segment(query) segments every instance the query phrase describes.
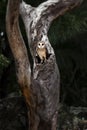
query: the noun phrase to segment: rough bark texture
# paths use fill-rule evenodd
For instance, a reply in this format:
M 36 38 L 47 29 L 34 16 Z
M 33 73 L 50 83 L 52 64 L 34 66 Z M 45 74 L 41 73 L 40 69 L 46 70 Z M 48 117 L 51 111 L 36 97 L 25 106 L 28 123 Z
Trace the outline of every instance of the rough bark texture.
M 17 72 L 18 81 L 20 85 L 22 91 L 28 105 L 30 111 L 28 111 L 29 115 L 30 122 L 30 126 L 29 124 L 31 130 L 56 130 L 57 125 L 58 109 L 59 99 L 59 95 L 60 77 L 58 67 L 56 63 L 56 60 L 54 51 L 50 43 L 47 35 L 51 22 L 57 17 L 64 14 L 67 11 L 71 9 L 80 4 L 82 0 L 49 0 L 41 4 L 37 7 L 35 8 L 30 5 L 29 5 L 22 1 L 16 0 L 8 0 L 7 12 L 6 19 L 6 24 L 8 37 L 10 45 L 11 48 L 14 56 Z M 26 30 L 26 32 L 30 49 L 33 59 L 33 64 L 34 62 L 33 69 L 33 75 L 31 75 L 31 70 L 28 56 L 26 47 L 24 43 L 19 29 L 18 22 L 19 10 L 23 20 Z M 37 57 L 36 49 L 37 45 L 37 42 L 39 42 L 41 41 L 45 42 L 47 50 L 47 53 L 46 62 L 43 63 L 39 62 L 39 57 Z

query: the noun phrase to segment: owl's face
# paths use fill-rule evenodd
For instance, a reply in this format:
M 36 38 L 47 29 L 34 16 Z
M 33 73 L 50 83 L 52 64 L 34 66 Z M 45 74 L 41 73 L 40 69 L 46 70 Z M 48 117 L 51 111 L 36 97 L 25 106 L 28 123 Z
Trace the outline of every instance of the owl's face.
M 45 48 L 45 43 L 43 42 L 39 42 L 37 45 L 37 47 L 41 49 Z

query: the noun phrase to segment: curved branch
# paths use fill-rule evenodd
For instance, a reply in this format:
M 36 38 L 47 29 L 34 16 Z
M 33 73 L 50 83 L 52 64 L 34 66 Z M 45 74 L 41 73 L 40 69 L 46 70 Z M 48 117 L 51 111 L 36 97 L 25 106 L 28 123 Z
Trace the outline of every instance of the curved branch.
M 75 7 L 79 5 L 84 0 L 48 0 L 45 2 L 41 3 L 38 7 L 34 8 L 24 2 L 23 1 L 20 5 L 20 12 L 22 16 L 23 20 L 25 23 L 26 26 L 26 21 L 30 22 L 29 21 L 29 18 L 35 19 L 35 21 L 36 22 L 32 25 L 35 27 L 35 24 L 36 23 L 37 24 L 41 18 L 44 20 L 48 21 L 48 24 L 46 21 L 45 24 L 42 26 L 46 27 L 45 26 L 47 27 L 47 31 L 48 31 L 50 23 L 55 19 L 61 15 L 63 15 L 66 11 L 70 10 Z M 27 30 L 27 27 L 26 28 Z
M 44 2 L 37 7 L 37 10 L 38 14 L 42 16 L 43 18 L 45 15 L 45 19 L 46 18 L 51 21 L 52 21 L 59 16 L 62 15 L 67 11 L 79 5 L 79 3 L 80 5 L 83 0 L 53 0 L 55 1 L 51 0 L 47 0 L 49 1 Z
M 6 15 L 6 24 L 7 34 L 10 46 L 14 57 L 16 66 L 17 74 L 18 81 L 21 87 L 21 91 L 22 90 L 24 95 L 26 98 L 27 101 L 27 98 L 30 98 L 30 92 L 29 88 L 30 90 L 31 78 L 31 70 L 29 61 L 26 47 L 22 38 L 19 27 L 18 23 L 19 11 L 19 7 L 20 1 L 18 0 L 8 0 L 7 10 Z M 29 105 L 29 100 L 28 103 Z

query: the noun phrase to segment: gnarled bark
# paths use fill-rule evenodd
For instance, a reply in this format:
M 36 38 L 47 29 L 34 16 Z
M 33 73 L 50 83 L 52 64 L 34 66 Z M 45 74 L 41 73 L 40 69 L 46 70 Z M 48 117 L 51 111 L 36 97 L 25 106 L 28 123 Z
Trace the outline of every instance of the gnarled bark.
M 28 110 L 29 114 L 30 124 L 30 129 L 33 130 L 56 130 L 57 125 L 58 109 L 59 101 L 59 97 L 60 77 L 58 67 L 57 65 L 54 51 L 49 41 L 47 34 L 50 26 L 53 20 L 57 17 L 64 14 L 67 11 L 80 4 L 82 0 L 49 0 L 45 2 L 44 2 L 37 7 L 36 8 L 29 5 L 22 1 L 16 0 L 8 0 L 7 12 L 6 19 L 6 24 L 8 37 L 10 46 L 14 56 L 17 72 L 18 81 L 29 108 Z M 24 22 L 25 27 L 29 45 L 30 49 L 33 59 L 34 64 L 33 67 L 33 75 L 31 75 L 31 69 L 29 59 L 27 54 L 27 50 L 21 35 L 18 23 L 19 12 L 19 10 L 21 15 Z M 47 56 L 46 62 L 42 63 L 38 60 L 37 56 L 36 51 L 37 42 L 41 42 L 39 41 L 44 41 L 46 45 L 48 55 Z

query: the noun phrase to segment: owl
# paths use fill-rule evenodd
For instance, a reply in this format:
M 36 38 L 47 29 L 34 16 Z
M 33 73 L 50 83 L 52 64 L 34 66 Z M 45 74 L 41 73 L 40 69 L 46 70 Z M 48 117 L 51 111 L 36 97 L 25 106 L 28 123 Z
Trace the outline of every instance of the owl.
M 44 63 L 46 60 L 46 55 L 47 51 L 46 46 L 44 42 L 41 41 L 37 43 L 37 45 L 36 50 L 37 54 L 39 57 L 41 61 L 41 63 Z

